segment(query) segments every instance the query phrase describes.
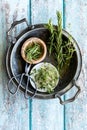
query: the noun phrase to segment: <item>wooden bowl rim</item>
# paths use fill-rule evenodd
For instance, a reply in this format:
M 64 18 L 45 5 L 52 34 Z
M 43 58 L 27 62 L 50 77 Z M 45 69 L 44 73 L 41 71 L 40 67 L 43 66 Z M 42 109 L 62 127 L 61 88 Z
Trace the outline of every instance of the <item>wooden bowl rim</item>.
M 32 64 L 36 64 L 40 62 L 45 59 L 47 52 L 47 48 L 45 42 L 41 39 L 36 37 L 32 37 L 28 39 L 23 43 L 23 44 L 21 48 L 21 55 L 24 60 L 28 63 Z M 27 60 L 25 54 L 25 48 L 26 50 L 27 46 L 30 46 L 28 45 L 34 43 L 32 42 L 37 42 L 39 44 L 43 47 L 43 55 L 39 58 L 37 60 L 33 60 L 31 61 Z

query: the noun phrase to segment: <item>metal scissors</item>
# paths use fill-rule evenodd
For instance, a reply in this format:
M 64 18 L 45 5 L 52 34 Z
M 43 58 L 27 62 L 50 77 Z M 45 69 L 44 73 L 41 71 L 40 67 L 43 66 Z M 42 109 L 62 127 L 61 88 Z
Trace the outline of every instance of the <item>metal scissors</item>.
M 25 98 L 29 99 L 27 98 L 33 98 L 35 95 L 37 91 L 37 89 L 36 85 L 34 81 L 29 74 L 30 68 L 31 68 L 31 64 L 26 63 L 25 66 L 25 72 L 21 74 L 19 74 L 15 76 L 12 77 L 9 81 L 7 85 L 8 89 L 11 94 L 16 94 L 20 87 L 22 86 L 23 80 L 26 76 L 27 79 L 26 82 L 25 91 L 25 95 L 24 93 Z M 33 96 L 29 96 L 28 94 L 28 90 L 30 79 L 32 80 L 32 81 L 35 85 L 35 90 L 33 94 Z M 19 83 L 14 92 L 10 89 L 10 85 L 12 81 L 13 83 L 13 79 L 18 78 L 20 77 L 20 79 Z

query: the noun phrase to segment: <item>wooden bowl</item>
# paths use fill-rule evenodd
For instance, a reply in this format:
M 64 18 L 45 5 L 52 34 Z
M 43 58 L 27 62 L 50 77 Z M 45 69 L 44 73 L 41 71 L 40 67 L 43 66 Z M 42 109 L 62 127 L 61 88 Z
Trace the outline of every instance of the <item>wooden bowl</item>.
M 42 61 L 42 59 L 43 61 L 46 56 L 47 50 L 47 49 L 46 45 L 44 41 L 36 37 L 32 37 L 32 38 L 27 39 L 22 46 L 21 51 L 21 55 L 24 60 L 28 63 L 32 64 L 36 64 Z M 40 45 L 43 51 L 41 55 L 38 59 L 35 60 L 31 59 L 33 60 L 28 60 L 26 57 L 25 50 L 30 46 L 33 44 L 36 43 Z

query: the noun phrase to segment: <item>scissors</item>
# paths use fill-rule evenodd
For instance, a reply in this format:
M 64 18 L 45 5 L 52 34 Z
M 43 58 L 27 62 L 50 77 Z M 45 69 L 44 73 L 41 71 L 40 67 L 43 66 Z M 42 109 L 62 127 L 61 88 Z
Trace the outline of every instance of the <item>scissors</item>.
M 15 95 L 19 89 L 22 85 L 24 79 L 26 76 L 27 81 L 26 79 L 25 93 L 24 96 L 26 96 L 24 97 L 28 99 L 29 98 L 33 98 L 35 95 L 37 91 L 37 87 L 34 81 L 29 74 L 30 68 L 31 68 L 31 64 L 26 63 L 25 66 L 25 72 L 21 74 L 19 74 L 15 76 L 12 77 L 9 81 L 7 85 L 8 89 L 11 94 Z M 30 80 L 30 78 L 35 85 L 35 90 L 32 96 L 30 97 L 28 94 L 28 88 Z M 20 77 L 20 81 L 18 85 L 15 90 L 16 91 L 12 91 L 12 89 L 10 89 L 10 85 L 13 81 L 13 79 L 18 78 Z

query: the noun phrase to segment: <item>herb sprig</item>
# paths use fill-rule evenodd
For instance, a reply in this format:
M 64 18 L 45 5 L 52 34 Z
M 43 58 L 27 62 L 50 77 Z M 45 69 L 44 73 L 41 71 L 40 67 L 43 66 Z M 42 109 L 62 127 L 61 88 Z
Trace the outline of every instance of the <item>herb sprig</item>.
M 49 52 L 50 56 L 53 52 L 55 54 L 55 58 L 57 62 L 57 68 L 59 72 L 60 76 L 61 76 L 62 71 L 69 66 L 71 58 L 72 58 L 74 51 L 75 53 L 75 48 L 74 48 L 72 43 L 71 40 L 72 42 L 72 37 L 69 37 L 68 40 L 64 41 L 62 31 L 62 16 L 60 12 L 58 10 L 57 13 L 57 28 L 54 27 L 52 23 L 51 18 L 49 21 L 47 25 L 46 26 L 47 29 L 49 30 L 50 34 L 48 45 Z

